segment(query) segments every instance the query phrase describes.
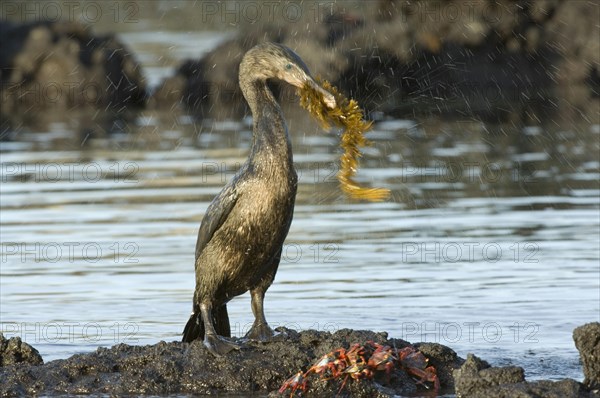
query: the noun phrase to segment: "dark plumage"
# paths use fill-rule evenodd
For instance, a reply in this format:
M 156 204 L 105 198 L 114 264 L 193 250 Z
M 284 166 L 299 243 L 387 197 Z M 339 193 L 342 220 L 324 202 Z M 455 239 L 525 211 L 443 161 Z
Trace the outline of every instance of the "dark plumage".
M 274 278 L 279 264 L 282 247 L 292 221 L 297 185 L 297 176 L 294 170 L 291 145 L 282 111 L 266 83 L 267 79 L 276 78 L 298 87 L 309 84 L 324 92 L 327 102 L 335 107 L 335 101 L 330 93 L 324 91 L 315 83 L 303 61 L 290 48 L 274 43 L 265 43 L 256 46 L 246 53 L 240 65 L 239 78 L 241 89 L 253 115 L 253 140 L 249 158 L 209 206 L 201 224 L 196 245 L 196 286 L 193 302 L 193 312 L 183 331 L 183 341 L 188 342 L 204 337 L 204 343 L 213 354 L 222 355 L 239 346 L 220 336 L 230 337 L 230 328 L 226 305 L 229 300 L 250 290 L 255 321 L 246 338 L 265 340 L 274 335 L 265 319 L 263 308 L 264 295 Z

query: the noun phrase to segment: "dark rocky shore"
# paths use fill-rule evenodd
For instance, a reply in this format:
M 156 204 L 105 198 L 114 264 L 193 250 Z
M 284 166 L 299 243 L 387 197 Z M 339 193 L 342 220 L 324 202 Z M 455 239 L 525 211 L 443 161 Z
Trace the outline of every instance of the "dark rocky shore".
M 201 343 L 162 342 L 147 346 L 132 346 L 121 344 L 86 354 L 78 354 L 64 360 L 57 360 L 44 364 L 37 350 L 15 337 L 7 340 L 0 334 L 0 396 L 7 397 L 30 395 L 87 394 L 129 395 L 216 394 L 250 394 L 280 396 L 277 391 L 286 380 L 300 370 L 304 371 L 323 355 L 338 348 L 373 341 L 400 349 L 411 344 L 399 339 L 388 339 L 387 334 L 367 331 L 340 330 L 334 334 L 309 330 L 300 332 L 282 328 L 279 335 L 268 343 L 246 342 L 241 350 L 220 358 L 214 358 Z M 515 366 L 497 368 L 470 354 L 466 360 L 459 358 L 453 350 L 440 344 L 426 343 L 413 345 L 429 358 L 429 364 L 435 366 L 441 385 L 440 394 L 456 394 L 461 397 L 554 397 L 558 398 L 583 397 L 598 397 L 599 374 L 597 370 L 597 359 L 600 352 L 600 323 L 592 323 L 576 328 L 574 338 L 580 351 L 586 379 L 583 384 L 573 380 L 526 382 L 523 368 Z M 417 383 L 401 370 L 394 370 L 388 381 L 384 375 L 376 376 L 374 380 L 348 381 L 340 396 L 364 397 L 421 396 L 435 396 L 434 392 Z M 341 380 L 321 381 L 314 377 L 305 396 L 334 397 L 341 386 Z

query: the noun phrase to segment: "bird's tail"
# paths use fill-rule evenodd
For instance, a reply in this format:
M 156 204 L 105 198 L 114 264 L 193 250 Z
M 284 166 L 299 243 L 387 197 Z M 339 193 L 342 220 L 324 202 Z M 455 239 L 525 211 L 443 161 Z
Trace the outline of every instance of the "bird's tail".
M 204 325 L 199 308 L 195 308 L 184 328 L 182 342 L 191 342 L 197 339 L 204 339 L 205 330 Z M 217 334 L 224 337 L 230 337 L 231 335 L 229 319 L 226 305 L 223 305 L 212 311 L 213 323 L 215 327 Z
M 184 328 L 182 342 L 191 342 L 197 339 L 203 339 L 205 333 L 204 329 L 204 325 L 202 321 L 200 312 L 195 309 L 194 310 Z

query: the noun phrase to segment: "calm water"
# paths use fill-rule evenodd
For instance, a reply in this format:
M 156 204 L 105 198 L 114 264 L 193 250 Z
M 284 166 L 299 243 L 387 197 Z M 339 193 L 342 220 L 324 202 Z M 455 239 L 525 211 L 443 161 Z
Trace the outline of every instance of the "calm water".
M 266 310 L 269 323 L 299 329 L 335 330 L 345 328 L 378 330 L 412 342 L 433 341 L 449 345 L 464 357 L 470 351 L 496 364 L 517 364 L 525 367 L 529 378 L 583 378 L 571 335 L 574 327 L 599 319 L 600 162 L 598 158 L 600 125 L 530 126 L 488 125 L 478 121 L 380 120 L 369 135 L 375 144 L 366 150 L 359 175 L 364 183 L 391 188 L 394 197 L 387 204 L 353 203 L 342 196 L 335 181 L 339 153 L 337 132 L 322 132 L 304 113 L 292 104 L 286 109 L 300 182 L 295 215 L 276 280 L 267 295 Z M 189 315 L 194 284 L 193 259 L 197 228 L 209 203 L 244 160 L 251 140 L 251 120 L 197 120 L 185 114 L 145 112 L 127 124 L 128 133 L 87 135 L 75 119 L 52 123 L 40 132 L 18 127 L 11 141 L 0 142 L 2 187 L 1 329 L 8 336 L 18 335 L 40 350 L 46 361 L 118 343 L 141 344 L 177 340 Z M 243 335 L 253 322 L 247 294 L 230 302 L 229 311 L 235 335 Z M 156 80 L 166 72 L 157 65 L 148 78 Z M 147 37 L 128 36 L 140 49 Z

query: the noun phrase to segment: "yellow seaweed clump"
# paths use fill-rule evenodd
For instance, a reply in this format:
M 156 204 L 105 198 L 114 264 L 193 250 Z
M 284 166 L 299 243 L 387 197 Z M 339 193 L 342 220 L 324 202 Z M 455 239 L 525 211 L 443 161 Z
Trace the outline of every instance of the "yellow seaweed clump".
M 343 150 L 340 161 L 340 170 L 337 176 L 342 191 L 350 198 L 377 202 L 389 198 L 390 190 L 382 188 L 366 188 L 359 185 L 353 178 L 356 174 L 361 153 L 360 148 L 371 144 L 363 134 L 370 129 L 372 122 L 364 121 L 364 113 L 355 100 L 348 99 L 326 80 L 316 79 L 319 85 L 334 96 L 336 103 L 336 108 L 329 108 L 324 100 L 323 93 L 317 90 L 312 86 L 306 83 L 299 91 L 300 103 L 312 116 L 318 120 L 325 129 L 329 129 L 332 124 L 343 129 L 340 146 Z

